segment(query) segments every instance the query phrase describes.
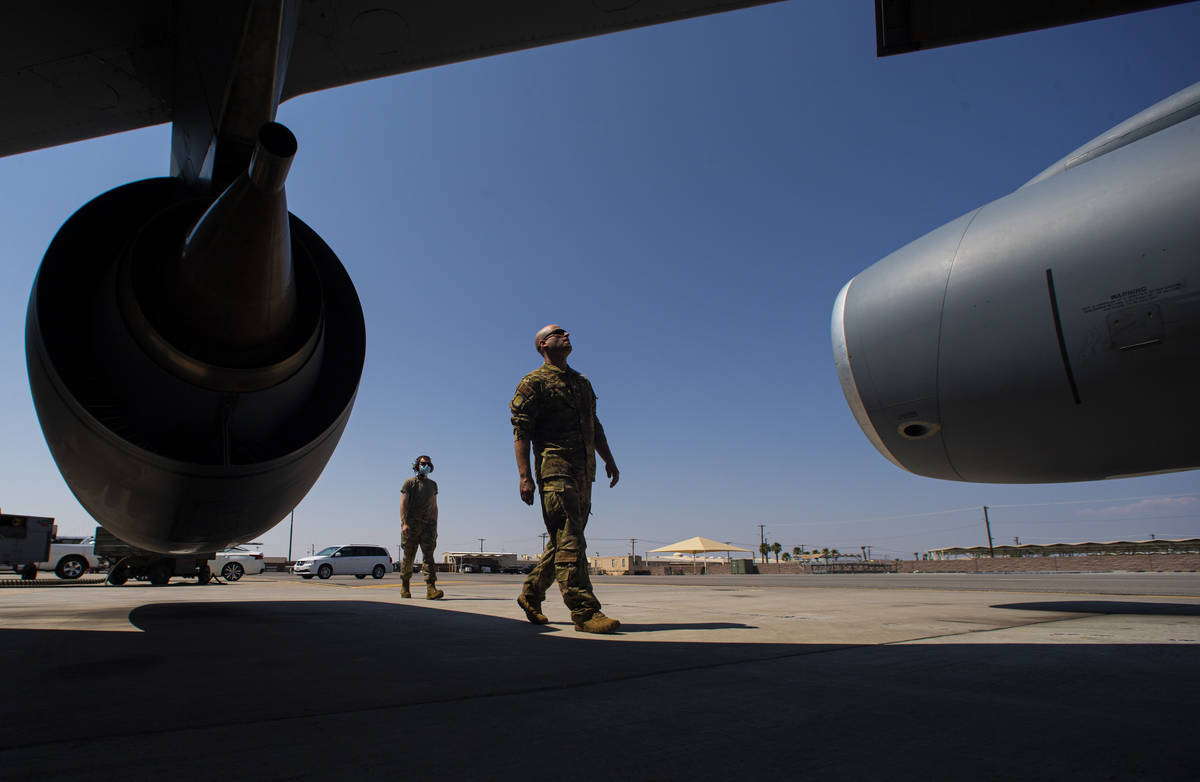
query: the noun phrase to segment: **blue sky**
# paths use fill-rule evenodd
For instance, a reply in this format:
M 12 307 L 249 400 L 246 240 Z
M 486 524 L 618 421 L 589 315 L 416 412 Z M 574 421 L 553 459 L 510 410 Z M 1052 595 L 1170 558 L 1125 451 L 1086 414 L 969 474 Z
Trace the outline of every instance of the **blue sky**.
M 988 505 L 997 542 L 1200 536 L 1200 472 L 1093 483 L 1023 486 L 950 483 L 909 475 L 884 460 L 865 439 L 847 408 L 833 368 L 828 327 L 833 299 L 845 281 L 878 259 L 956 216 L 1006 194 L 1086 140 L 1200 78 L 1200 3 L 898 57 L 876 59 L 872 3 L 790 2 L 506 55 L 339 88 L 291 100 L 278 113 L 301 143 L 287 186 L 289 207 L 332 245 L 356 282 L 368 325 L 367 361 L 354 413 L 336 455 L 295 515 L 294 553 L 343 541 L 399 543 L 398 490 L 416 453 L 432 454 L 442 495 L 439 550 L 537 550 L 540 514 L 519 501 L 507 406 L 517 380 L 540 362 L 530 343 L 535 329 L 553 320 L 573 331 L 573 365 L 591 378 L 622 479 L 614 490 L 598 483 L 588 533 L 591 552 L 640 551 L 697 534 L 753 546 L 764 523 L 768 540 L 898 557 L 937 546 L 986 544 L 980 506 Z M 5 511 L 55 516 L 63 530 L 83 532 L 94 525 L 61 480 L 37 426 L 24 369 L 23 330 L 28 291 L 45 248 L 62 222 L 83 203 L 115 185 L 168 173 L 168 125 L 0 159 L 0 222 L 9 274 L 0 305 L 0 504 Z M 287 519 L 261 538 L 269 555 L 287 553 Z

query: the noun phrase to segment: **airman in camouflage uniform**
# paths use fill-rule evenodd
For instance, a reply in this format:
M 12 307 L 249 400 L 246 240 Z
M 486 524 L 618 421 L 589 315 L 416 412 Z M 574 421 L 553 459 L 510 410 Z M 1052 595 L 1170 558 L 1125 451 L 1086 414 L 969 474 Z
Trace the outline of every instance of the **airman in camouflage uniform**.
M 540 609 L 551 581 L 557 582 L 576 629 L 583 632 L 614 633 L 620 622 L 602 614 L 589 578 L 584 529 L 591 510 L 591 490 L 596 470 L 595 454 L 602 456 L 611 487 L 616 485 L 620 476 L 596 413 L 596 397 L 588 379 L 568 366 L 565 358 L 572 351 L 568 332 L 553 323 L 540 330 L 535 337 L 535 347 L 544 359 L 543 366 L 526 375 L 519 383 L 510 408 L 522 501 L 532 505 L 535 472 L 543 518 L 550 539 L 539 561 L 525 581 L 518 602 L 531 623 L 544 624 L 549 621 Z M 534 455 L 532 471 L 529 456 L 531 444 Z
M 411 598 L 410 585 L 416 548 L 420 546 L 423 556 L 423 567 L 427 589 L 427 599 L 440 599 L 445 593 L 436 587 L 436 571 L 434 552 L 436 546 L 438 510 L 437 505 L 438 484 L 426 476 L 433 471 L 432 461 L 428 455 L 421 455 L 413 462 L 412 467 L 416 475 L 406 480 L 401 489 L 402 548 L 404 553 L 402 564 L 402 598 Z

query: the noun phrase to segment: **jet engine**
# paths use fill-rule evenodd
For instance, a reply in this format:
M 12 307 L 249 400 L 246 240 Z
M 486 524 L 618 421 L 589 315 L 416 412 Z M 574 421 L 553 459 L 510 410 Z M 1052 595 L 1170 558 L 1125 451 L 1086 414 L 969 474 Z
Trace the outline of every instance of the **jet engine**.
M 259 133 L 249 167 L 216 198 L 200 197 L 178 177 L 148 179 L 119 187 L 87 203 L 63 225 L 44 256 L 31 293 L 26 320 L 27 363 L 33 399 L 50 451 L 70 489 L 94 519 L 127 543 L 165 554 L 207 553 L 261 535 L 297 505 L 317 480 L 348 422 L 365 358 L 365 329 L 360 302 L 343 265 L 318 235 L 287 209 L 284 182 L 298 145 L 284 126 L 268 122 Z
M 1199 83 L 1164 100 L 1080 148 L 1013 193 L 950 222 L 887 257 L 849 281 L 837 298 L 831 323 L 835 361 L 845 396 L 864 432 L 879 451 L 897 465 L 919 475 L 955 480 L 1004 483 L 1082 481 L 1200 467 L 1200 410 L 1190 399 L 1200 385 L 1200 188 L 1200 87 Z

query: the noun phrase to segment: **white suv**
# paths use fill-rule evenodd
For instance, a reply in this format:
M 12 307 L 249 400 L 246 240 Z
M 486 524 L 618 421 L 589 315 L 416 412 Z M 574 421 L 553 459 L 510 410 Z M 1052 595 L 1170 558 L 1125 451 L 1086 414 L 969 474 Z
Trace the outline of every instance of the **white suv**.
M 310 579 L 315 575 L 322 579 L 327 579 L 334 575 L 354 575 L 361 580 L 368 575 L 381 580 L 386 573 L 392 569 L 392 558 L 386 549 L 375 545 L 357 544 L 355 545 L 333 546 L 325 548 L 313 555 L 300 558 L 293 563 L 292 572 L 306 579 Z

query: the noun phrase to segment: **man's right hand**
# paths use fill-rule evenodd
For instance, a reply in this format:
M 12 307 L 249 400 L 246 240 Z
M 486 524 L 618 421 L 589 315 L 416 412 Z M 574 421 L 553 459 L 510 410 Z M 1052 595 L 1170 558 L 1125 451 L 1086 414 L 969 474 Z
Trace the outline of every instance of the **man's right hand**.
M 521 477 L 519 487 L 520 496 L 523 502 L 528 505 L 532 505 L 535 491 L 535 485 L 532 479 L 528 477 Z

